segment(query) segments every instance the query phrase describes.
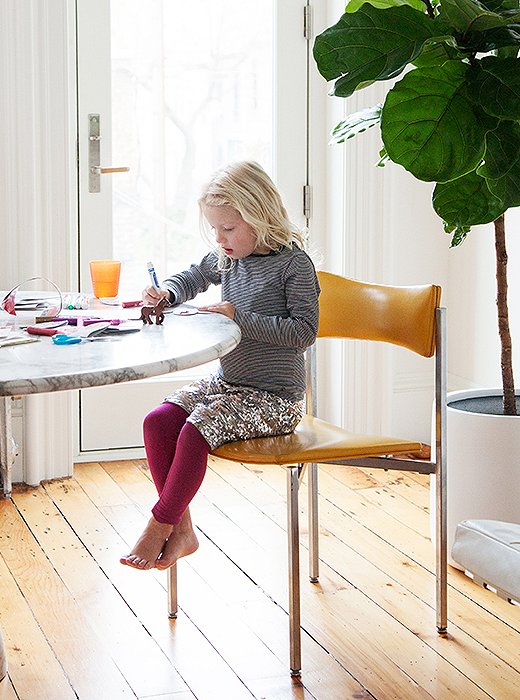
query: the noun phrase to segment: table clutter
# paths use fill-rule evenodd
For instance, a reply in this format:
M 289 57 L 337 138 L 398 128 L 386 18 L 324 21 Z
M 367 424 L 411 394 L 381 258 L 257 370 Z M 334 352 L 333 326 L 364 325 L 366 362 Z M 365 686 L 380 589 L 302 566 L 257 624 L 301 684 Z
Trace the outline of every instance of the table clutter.
M 82 312 L 88 311 L 91 306 L 98 306 L 101 301 L 83 293 L 73 292 L 62 293 L 54 283 L 46 278 L 32 277 L 17 285 L 4 295 L 1 306 L 5 313 L 0 318 L 0 348 L 36 342 L 42 337 L 49 337 L 55 345 L 67 345 L 96 340 L 114 339 L 128 333 L 138 332 L 141 328 L 141 324 L 133 323 L 138 319 L 129 319 L 126 312 L 115 318 L 110 310 L 110 318 L 106 318 L 106 309 L 101 308 L 95 314 Z M 133 300 L 125 302 L 113 297 L 110 306 L 119 306 L 121 310 L 141 306 L 143 302 Z M 52 291 L 22 291 L 22 288 L 35 281 L 44 281 Z
M 160 325 L 164 322 L 165 314 L 188 316 L 201 313 L 199 309 L 188 305 L 172 308 L 164 298 L 155 307 L 144 305 L 142 300 L 131 299 L 123 301 L 117 297 L 100 297 L 78 292 L 70 292 L 62 293 L 52 281 L 42 277 L 32 277 L 15 286 L 5 294 L 0 305 L 5 314 L 0 311 L 0 348 L 37 342 L 41 339 L 48 338 L 54 345 L 64 346 L 103 340 L 114 340 L 126 334 L 138 332 L 145 325 Z M 22 288 L 36 281 L 45 282 L 51 291 L 22 291 Z M 159 288 L 153 264 L 148 263 L 150 277 Z M 140 309 L 140 316 L 129 315 L 133 309 Z
M 121 302 L 107 306 L 100 299 L 90 298 L 88 310 L 60 310 L 50 319 L 47 307 L 20 311 L 13 307 L 14 314 L 0 309 L 0 462 L 1 490 L 7 497 L 11 490 L 11 470 L 16 453 L 11 427 L 12 397 L 96 387 L 145 379 L 186 369 L 217 359 L 236 347 L 241 338 L 239 327 L 223 314 L 200 312 L 188 305 L 165 309 L 165 318 L 162 324 L 143 324 L 135 303 L 125 308 Z M 92 338 L 107 342 L 92 342 Z
M 102 315 L 84 315 L 78 314 L 74 316 L 54 316 L 51 321 L 49 316 L 29 317 L 17 316 L 15 320 L 5 316 L 0 319 L 0 347 L 23 344 L 37 341 L 41 338 L 49 336 L 56 345 L 61 345 L 98 340 L 116 339 L 124 334 L 137 332 L 142 329 L 142 324 L 137 323 L 137 319 L 119 318 L 106 318 Z

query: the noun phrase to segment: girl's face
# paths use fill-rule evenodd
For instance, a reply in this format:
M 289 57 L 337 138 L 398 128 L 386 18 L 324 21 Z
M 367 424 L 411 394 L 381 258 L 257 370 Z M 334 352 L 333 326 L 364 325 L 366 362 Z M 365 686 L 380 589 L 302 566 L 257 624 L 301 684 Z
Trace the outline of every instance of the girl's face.
M 230 206 L 224 205 L 219 206 L 203 206 L 203 213 L 214 232 L 216 241 L 226 255 L 232 259 L 242 259 L 254 253 L 265 253 L 270 252 L 266 249 L 257 248 L 257 244 L 256 235 L 253 228 L 248 224 L 244 220 L 237 210 Z

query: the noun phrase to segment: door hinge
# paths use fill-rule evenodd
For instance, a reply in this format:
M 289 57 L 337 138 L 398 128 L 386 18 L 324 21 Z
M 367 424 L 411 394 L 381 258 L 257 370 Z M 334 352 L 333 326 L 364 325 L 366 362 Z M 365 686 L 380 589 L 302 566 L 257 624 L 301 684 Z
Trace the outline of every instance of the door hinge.
M 312 37 L 312 9 L 310 5 L 306 4 L 303 9 L 304 10 L 303 23 L 303 32 L 304 38 L 308 41 L 310 41 Z
M 312 199 L 311 186 L 307 184 L 303 188 L 303 213 L 305 218 L 308 219 L 311 217 L 311 209 Z

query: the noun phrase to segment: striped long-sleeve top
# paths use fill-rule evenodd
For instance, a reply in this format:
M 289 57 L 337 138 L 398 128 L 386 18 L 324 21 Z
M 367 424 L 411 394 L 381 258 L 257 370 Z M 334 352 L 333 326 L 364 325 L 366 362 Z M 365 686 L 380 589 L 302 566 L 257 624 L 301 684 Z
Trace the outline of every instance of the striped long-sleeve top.
M 315 341 L 318 325 L 318 306 L 319 286 L 314 266 L 306 252 L 295 246 L 265 255 L 254 254 L 235 261 L 229 270 L 218 270 L 215 252 L 208 253 L 199 264 L 192 265 L 189 270 L 174 275 L 163 282 L 162 286 L 169 291 L 171 303 L 180 304 L 192 299 L 211 285 L 221 285 L 221 299 L 235 305 L 235 321 L 241 329 L 242 339 L 238 346 L 220 360 L 219 372 L 223 379 L 232 384 L 254 387 L 290 399 L 299 400 L 303 398 L 305 389 L 305 373 L 304 350 Z

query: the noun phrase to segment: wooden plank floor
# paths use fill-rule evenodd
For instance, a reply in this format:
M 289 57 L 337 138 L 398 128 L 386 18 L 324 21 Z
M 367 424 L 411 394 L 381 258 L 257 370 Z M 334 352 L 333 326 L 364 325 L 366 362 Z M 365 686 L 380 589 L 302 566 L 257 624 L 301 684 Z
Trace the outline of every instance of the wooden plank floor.
M 0 700 L 116 700 L 124 698 L 163 700 L 280 700 L 300 697 L 318 700 L 447 698 L 511 700 L 520 697 L 520 609 L 483 590 L 453 568 L 449 573 L 449 636 L 443 639 L 435 633 L 433 551 L 428 532 L 428 477 L 330 466 L 320 468 L 321 571 L 319 585 L 307 581 L 306 483 L 301 489 L 303 676 L 293 681 L 288 675 L 285 474 L 279 467 L 248 467 L 212 459 L 201 490 L 191 507 L 202 547 L 179 565 L 180 616 L 174 622 L 166 616 L 165 572 L 137 572 L 117 562 L 145 525 L 155 492 L 144 462 L 134 461 L 76 465 L 75 479 L 49 482 L 37 488 L 15 488 L 12 500 L 0 501 L 0 622 L 9 656 L 9 676 L 0 685 Z

